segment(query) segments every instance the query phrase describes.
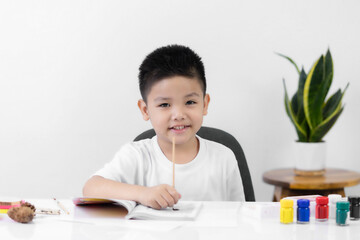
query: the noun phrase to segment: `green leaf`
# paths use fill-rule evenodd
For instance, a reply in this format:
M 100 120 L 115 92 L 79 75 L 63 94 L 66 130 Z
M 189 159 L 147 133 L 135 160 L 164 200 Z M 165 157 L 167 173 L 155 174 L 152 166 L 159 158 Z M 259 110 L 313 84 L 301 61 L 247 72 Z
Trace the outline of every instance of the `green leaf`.
M 285 91 L 284 103 L 286 112 L 289 118 L 291 119 L 290 108 L 288 106 L 288 97 L 286 88 L 285 83 L 285 79 L 283 79 L 283 83 Z
M 333 64 L 332 57 L 330 51 L 331 50 L 328 50 L 325 57 L 325 66 L 324 64 L 325 70 L 325 75 L 323 91 L 322 95 L 324 96 L 323 101 L 324 101 L 326 97 L 330 87 L 332 83 L 333 75 Z
M 344 108 L 343 107 L 341 108 L 336 110 L 329 118 L 325 120 L 319 125 L 315 128 L 311 135 L 309 139 L 309 142 L 321 142 L 322 140 L 322 139 L 332 127 L 335 123 L 342 112 Z
M 304 108 L 303 97 L 304 87 L 307 76 L 303 68 L 302 69 L 299 76 L 298 91 L 297 98 L 298 108 L 296 112 L 297 112 L 297 118 L 298 122 L 303 122 L 303 121 L 305 118 Z
M 323 119 L 325 119 L 329 117 L 338 107 L 338 106 L 341 101 L 342 97 L 342 94 L 340 88 L 338 91 L 329 98 L 325 104 L 324 108 L 323 109 Z
M 341 105 L 342 99 L 349 85 L 349 83 L 348 83 L 345 88 L 343 92 L 342 93 L 340 89 L 327 100 L 323 109 L 323 119 L 325 119 L 324 121 L 332 115 L 336 110 L 337 109 L 341 108 Z
M 307 137 L 306 131 L 303 129 L 301 127 L 298 123 L 297 121 L 288 96 L 286 86 L 285 81 L 283 78 L 283 83 L 285 92 L 285 96 L 284 101 L 285 99 L 285 105 L 286 111 L 290 119 L 294 125 L 296 129 L 299 139 L 299 141 L 306 141 Z
M 298 73 L 299 75 L 300 73 L 299 69 L 296 63 L 289 57 L 279 53 L 275 53 L 278 55 L 285 58 L 291 62 L 294 66 L 296 69 Z
M 310 134 L 310 129 L 308 124 L 306 120 L 306 118 L 304 118 L 302 122 L 300 124 L 301 127 L 306 133 L 307 138 Z M 307 142 L 307 139 L 306 140 Z
M 297 114 L 296 114 L 298 111 L 298 103 L 297 98 L 298 100 L 297 94 L 296 92 L 292 98 L 291 103 L 292 109 L 296 115 L 296 120 L 297 118 Z
M 325 96 L 322 95 L 324 91 L 323 92 L 324 84 L 324 58 L 322 55 L 317 62 L 313 66 L 311 70 L 306 79 L 304 89 L 304 109 L 305 115 L 309 125 L 310 129 L 313 129 L 322 122 L 322 107 Z

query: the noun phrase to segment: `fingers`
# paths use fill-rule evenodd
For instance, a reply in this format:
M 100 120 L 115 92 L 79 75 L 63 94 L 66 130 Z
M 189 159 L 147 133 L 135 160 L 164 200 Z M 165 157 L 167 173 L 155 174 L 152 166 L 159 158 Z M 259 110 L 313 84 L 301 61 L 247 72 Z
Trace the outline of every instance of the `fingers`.
M 145 205 L 149 206 L 155 209 L 160 209 L 174 206 L 178 201 L 181 197 L 181 196 L 176 190 L 176 189 L 168 185 L 163 184 L 165 185 L 160 185 L 148 188 L 146 192 L 144 193 L 144 197 L 141 203 Z
M 176 189 L 170 186 L 168 186 L 167 191 L 171 197 L 173 201 L 173 204 L 170 206 L 172 206 L 178 202 L 178 201 L 181 197 L 181 196 L 176 190 Z
M 174 205 L 174 203 L 175 205 L 178 199 L 176 197 L 176 191 L 175 191 L 171 189 L 164 189 L 164 190 L 161 194 L 161 195 L 170 207 Z
M 156 199 L 156 207 L 159 207 L 160 205 L 160 208 L 172 207 L 173 205 L 177 203 L 181 196 L 180 195 L 175 189 L 168 185 L 163 185 L 158 197 Z M 159 208 L 155 208 L 157 209 Z
M 165 208 L 169 206 L 169 205 L 165 199 L 161 196 L 159 196 L 156 200 L 157 204 L 160 206 L 160 210 L 162 208 Z
M 162 206 L 158 203 L 156 199 L 155 198 L 149 206 L 150 206 L 150 207 L 158 210 L 162 209 Z

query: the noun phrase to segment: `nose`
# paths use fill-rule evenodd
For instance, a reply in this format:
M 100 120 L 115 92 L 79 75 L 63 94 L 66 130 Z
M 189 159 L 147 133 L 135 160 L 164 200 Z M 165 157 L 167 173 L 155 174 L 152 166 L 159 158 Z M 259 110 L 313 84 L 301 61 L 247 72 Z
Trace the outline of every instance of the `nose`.
M 179 106 L 175 106 L 177 107 L 173 107 L 172 118 L 173 120 L 177 121 L 184 120 L 186 115 L 183 107 Z

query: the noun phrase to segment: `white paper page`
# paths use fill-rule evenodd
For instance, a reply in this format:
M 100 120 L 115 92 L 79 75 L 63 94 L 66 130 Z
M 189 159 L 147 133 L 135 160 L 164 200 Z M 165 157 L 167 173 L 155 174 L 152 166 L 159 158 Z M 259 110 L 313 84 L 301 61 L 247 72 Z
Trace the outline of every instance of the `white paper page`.
M 202 204 L 201 202 L 180 202 L 174 207 L 178 210 L 173 210 L 172 208 L 168 208 L 159 210 L 153 209 L 142 205 L 138 205 L 133 211 L 126 216 L 127 219 L 135 218 L 136 219 L 142 219 L 165 220 L 178 220 L 182 221 L 189 220 L 194 220 L 198 214 L 201 208 Z
M 130 211 L 135 208 L 136 204 L 136 202 L 134 201 L 121 200 L 115 199 L 110 199 L 116 202 L 120 205 L 125 207 L 126 209 Z
M 63 213 L 60 215 L 38 215 L 34 218 L 34 222 L 45 224 L 50 224 L 54 222 L 58 222 L 62 224 L 77 224 L 81 225 L 83 229 L 92 228 L 95 226 L 104 226 L 109 227 L 113 226 L 115 230 L 120 228 L 126 229 L 142 230 L 157 231 L 162 232 L 172 230 L 181 226 L 184 222 L 175 221 L 141 220 L 127 220 L 123 218 L 119 218 L 117 212 L 112 216 L 108 214 L 103 214 L 99 213 L 95 216 L 90 213 L 91 209 L 87 207 L 76 207 L 72 202 L 68 201 L 62 201 L 65 207 L 69 210 L 70 214 L 68 215 Z M 52 200 L 49 199 L 35 202 L 38 207 L 51 208 L 57 209 L 56 203 Z M 115 206 L 114 211 L 121 211 L 121 208 L 116 208 Z

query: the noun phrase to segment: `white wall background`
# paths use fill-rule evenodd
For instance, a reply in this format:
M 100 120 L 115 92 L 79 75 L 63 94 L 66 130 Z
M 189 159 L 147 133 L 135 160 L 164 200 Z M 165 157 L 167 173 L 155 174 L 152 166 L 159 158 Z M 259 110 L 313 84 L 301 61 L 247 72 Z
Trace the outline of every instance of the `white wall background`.
M 209 89 L 212 99 L 208 115 L 204 125 L 218 127 L 230 132 L 242 143 L 251 172 L 257 201 L 271 201 L 273 186 L 263 183 L 261 174 L 268 169 L 293 166 L 293 143 L 296 138 L 295 131 L 284 111 L 282 77 L 287 80 L 288 89 L 293 95 L 297 84 L 297 73 L 287 61 L 273 53 L 280 52 L 290 56 L 308 70 L 314 61 L 330 47 L 334 59 L 335 73 L 331 93 L 351 82 L 344 100 L 346 107 L 341 117 L 325 139 L 328 143 L 328 167 L 338 167 L 360 171 L 359 148 L 360 120 L 360 5 L 359 1 L 314 0 L 228 1 L 191 0 L 173 1 L 166 0 L 112 1 L 67 0 L 63 1 L 0 1 L 0 196 L 41 197 L 68 197 L 80 195 L 83 184 L 90 175 L 110 160 L 121 145 L 131 140 L 140 132 L 151 127 L 149 123 L 143 121 L 136 104 L 140 96 L 137 83 L 138 66 L 146 55 L 157 47 L 174 43 L 188 45 L 201 55 L 205 64 Z M 359 194 L 360 187 L 346 188 L 346 194 Z

